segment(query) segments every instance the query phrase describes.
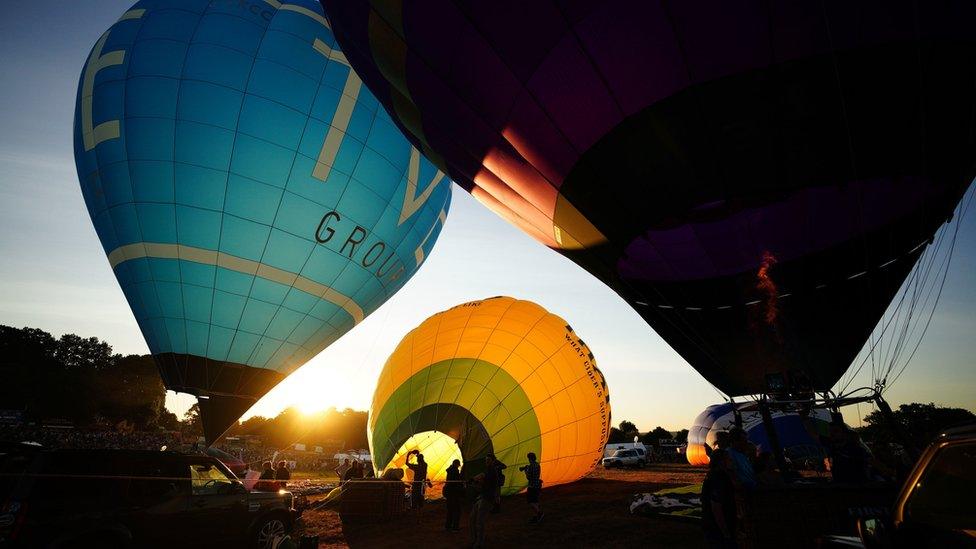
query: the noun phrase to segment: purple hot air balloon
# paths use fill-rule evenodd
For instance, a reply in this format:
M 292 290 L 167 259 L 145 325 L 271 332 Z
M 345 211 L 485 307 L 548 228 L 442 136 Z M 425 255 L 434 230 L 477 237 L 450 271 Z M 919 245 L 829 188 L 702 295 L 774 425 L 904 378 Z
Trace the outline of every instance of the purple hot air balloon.
M 976 79 L 976 5 L 971 2 L 846 1 L 810 2 L 632 1 L 434 1 L 404 3 L 369 0 L 322 0 L 340 44 L 354 67 L 415 145 L 480 201 L 545 244 L 563 253 L 614 289 L 701 374 L 730 395 L 762 393 L 783 386 L 825 391 L 845 372 L 932 237 L 948 219 L 974 176 L 973 83 Z

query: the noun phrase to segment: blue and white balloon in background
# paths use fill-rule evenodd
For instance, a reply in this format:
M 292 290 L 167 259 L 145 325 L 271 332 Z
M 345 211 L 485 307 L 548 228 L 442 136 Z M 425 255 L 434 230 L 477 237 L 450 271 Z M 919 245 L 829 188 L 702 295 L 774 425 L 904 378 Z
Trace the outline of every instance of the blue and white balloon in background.
M 763 452 L 773 451 L 761 414 L 752 403 L 747 402 L 734 404 L 727 402 L 709 406 L 698 415 L 688 434 L 685 455 L 687 460 L 691 465 L 704 466 L 709 463 L 709 453 L 706 449 L 706 445 L 714 449 L 720 432 L 727 431 L 736 425 L 735 410 L 738 409 L 741 421 L 741 426 L 745 431 L 749 440 Z M 795 462 L 810 461 L 821 463 L 825 453 L 820 441 L 811 436 L 798 413 L 779 410 L 771 411 L 772 423 L 777 433 L 778 441 L 786 456 Z M 827 434 L 829 424 L 832 420 L 830 412 L 826 409 L 818 408 L 810 411 L 807 418 L 817 432 Z
M 411 146 L 350 67 L 336 44 L 320 5 L 312 0 L 145 0 L 137 3 L 97 40 L 81 73 L 75 115 L 75 158 L 83 195 L 99 238 L 169 389 L 198 395 L 207 442 L 215 440 L 262 395 L 385 302 L 415 273 L 432 248 L 446 218 L 451 194 L 450 181 Z

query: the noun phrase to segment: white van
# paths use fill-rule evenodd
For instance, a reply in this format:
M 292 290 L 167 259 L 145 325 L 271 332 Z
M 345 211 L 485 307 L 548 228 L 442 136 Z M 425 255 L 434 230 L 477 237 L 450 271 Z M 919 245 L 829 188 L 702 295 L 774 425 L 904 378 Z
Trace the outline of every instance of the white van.
M 637 441 L 628 443 L 613 443 L 605 446 L 603 464 L 610 467 L 624 465 L 636 465 L 641 466 L 646 465 L 649 461 L 649 452 L 643 443 Z M 614 459 L 615 455 L 619 450 L 623 455 L 625 452 L 629 459 L 623 460 Z M 627 463 L 618 463 L 618 461 L 623 461 Z M 633 450 L 634 454 L 629 453 Z

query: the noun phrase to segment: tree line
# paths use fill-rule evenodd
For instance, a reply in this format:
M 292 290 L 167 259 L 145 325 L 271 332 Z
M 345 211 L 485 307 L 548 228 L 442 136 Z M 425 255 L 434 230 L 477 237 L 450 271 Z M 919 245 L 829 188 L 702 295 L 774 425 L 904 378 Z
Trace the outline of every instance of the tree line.
M 128 427 L 140 430 L 163 429 L 174 430 L 180 427 L 179 419 L 165 408 L 165 389 L 152 358 L 148 355 L 124 355 L 113 353 L 111 345 L 94 337 L 84 338 L 71 333 L 56 338 L 46 331 L 34 328 L 17 328 L 0 325 L 0 375 L 4 381 L 0 385 L 0 408 L 8 413 L 19 413 L 25 421 L 43 422 L 56 420 L 80 426 L 106 425 L 111 426 L 124 422 Z
M 611 427 L 608 439 L 608 444 L 624 443 L 633 442 L 636 436 L 641 443 L 650 446 L 660 446 L 662 441 L 672 441 L 682 444 L 686 442 L 689 431 L 685 429 L 673 433 L 659 425 L 652 430 L 642 434 L 634 423 L 628 420 L 624 420 L 616 427 Z
M 36 422 L 59 420 L 81 427 L 104 427 L 140 430 L 178 430 L 189 435 L 202 435 L 196 404 L 181 419 L 165 408 L 166 392 L 151 355 L 124 355 L 113 353 L 111 345 L 94 337 L 84 338 L 71 333 L 57 338 L 39 328 L 0 326 L 0 411 L 20 414 L 23 421 Z M 308 415 L 289 407 L 274 418 L 255 416 L 231 428 L 227 436 L 253 435 L 261 437 L 267 446 L 284 447 L 296 442 L 326 447 L 365 448 L 367 413 L 363 411 L 329 409 Z M 924 446 L 941 430 L 952 425 L 976 419 L 972 412 L 964 409 L 917 403 L 902 404 L 892 415 L 901 430 L 918 446 Z M 688 429 L 673 433 L 660 426 L 642 434 L 633 422 L 625 420 L 609 432 L 609 443 L 633 442 L 635 436 L 646 445 L 660 446 L 661 441 L 687 442 Z M 866 442 L 895 442 L 894 434 L 878 411 L 864 417 L 864 426 L 858 430 Z
M 284 448 L 296 443 L 305 444 L 310 451 L 315 446 L 321 446 L 326 449 L 362 449 L 368 447 L 367 436 L 367 412 L 350 409 L 339 410 L 332 408 L 312 413 L 304 413 L 294 408 L 287 408 L 273 418 L 253 416 L 234 426 L 228 431 L 227 436 L 251 435 L 260 437 L 266 447 Z
M 912 403 L 901 405 L 891 413 L 897 430 L 908 440 L 899 439 L 899 435 L 885 419 L 881 411 L 874 411 L 864 417 L 863 426 L 857 430 L 865 441 L 877 444 L 894 443 L 907 443 L 917 448 L 923 448 L 929 443 L 942 431 L 951 427 L 976 421 L 976 415 L 967 409 L 939 406 L 933 403 Z
M 94 337 L 84 338 L 74 334 L 66 334 L 58 338 L 43 330 L 0 325 L 0 409 L 6 414 L 18 414 L 23 422 L 61 422 L 84 428 L 94 427 L 143 431 L 179 431 L 190 436 L 203 435 L 196 403 L 181 419 L 165 408 L 166 391 L 151 355 L 123 355 L 115 353 L 109 344 Z M 266 446 L 282 448 L 296 442 L 312 446 L 355 448 L 365 448 L 367 413 L 363 411 L 330 409 L 311 414 L 304 414 L 290 407 L 273 418 L 254 416 L 232 427 L 227 436 L 251 435 L 260 437 Z
M 923 448 L 945 429 L 976 421 L 976 416 L 971 411 L 960 408 L 941 406 L 931 403 L 910 403 L 901 405 L 893 411 L 892 416 L 895 428 L 888 422 L 880 411 L 874 411 L 863 418 L 863 426 L 856 429 L 861 438 L 872 445 L 892 443 L 903 444 L 907 442 L 917 448 Z M 687 443 L 688 429 L 673 433 L 659 426 L 651 431 L 641 434 L 633 422 L 624 419 L 617 427 L 611 427 L 608 443 L 620 443 L 633 442 L 635 436 L 646 445 L 659 446 L 662 440 L 673 440 L 678 443 Z M 907 437 L 907 440 L 901 439 L 899 435 Z

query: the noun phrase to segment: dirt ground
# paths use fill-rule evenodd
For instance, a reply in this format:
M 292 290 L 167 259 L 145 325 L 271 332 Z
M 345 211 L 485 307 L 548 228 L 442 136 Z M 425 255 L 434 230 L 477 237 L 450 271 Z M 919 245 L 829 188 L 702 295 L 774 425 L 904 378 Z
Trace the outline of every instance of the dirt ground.
M 701 482 L 705 470 L 679 464 L 656 464 L 640 470 L 605 470 L 601 468 L 575 483 L 545 488 L 542 493 L 542 504 L 546 515 L 543 524 L 528 524 L 530 512 L 522 494 L 502 499 L 502 513 L 489 515 L 487 546 L 492 547 L 548 546 L 569 547 L 704 547 L 699 524 L 669 518 L 632 516 L 628 510 L 633 494 Z M 306 511 L 296 528 L 296 535 L 319 535 L 320 548 L 347 547 L 357 548 L 379 547 L 444 548 L 467 547 L 470 543 L 466 508 L 461 523 L 461 532 L 453 533 L 444 531 L 445 507 L 442 500 L 427 502 L 419 524 L 413 515 L 402 516 L 382 524 L 344 524 L 337 513 L 330 511 Z

